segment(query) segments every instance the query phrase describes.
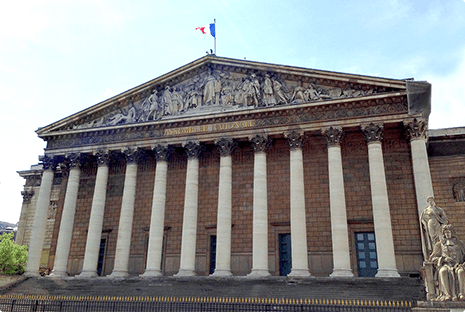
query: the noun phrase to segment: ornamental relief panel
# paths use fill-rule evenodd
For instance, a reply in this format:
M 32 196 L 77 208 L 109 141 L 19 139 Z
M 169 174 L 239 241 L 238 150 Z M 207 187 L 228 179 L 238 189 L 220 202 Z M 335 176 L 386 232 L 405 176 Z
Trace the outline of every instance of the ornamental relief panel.
M 311 122 L 317 122 L 334 119 L 368 117 L 386 114 L 400 113 L 404 113 L 408 111 L 407 103 L 405 99 L 401 98 L 389 98 L 383 100 L 329 105 L 299 109 L 295 112 L 287 111 L 276 112 L 265 114 L 247 122 L 238 128 L 253 128 L 273 126 L 297 124 Z M 53 149 L 93 145 L 107 144 L 119 142 L 131 142 L 143 139 L 168 137 L 172 135 L 180 135 L 192 133 L 209 132 L 224 132 L 228 130 L 234 130 L 228 125 L 234 125 L 236 122 L 217 124 L 210 124 L 205 121 L 203 126 L 188 126 L 181 128 L 172 128 L 168 126 L 164 129 L 160 129 L 157 125 L 149 126 L 145 126 L 143 130 L 138 128 L 124 129 L 98 130 L 94 132 L 79 133 L 74 135 L 68 135 L 54 138 L 48 141 L 47 148 Z M 177 130 L 186 130 L 185 133 Z
M 167 84 L 156 85 L 144 96 L 112 111 L 103 116 L 98 117 L 80 124 L 71 125 L 68 129 L 81 129 L 128 124 L 174 118 L 181 116 L 190 116 L 232 111 L 305 103 L 335 99 L 359 97 L 391 91 L 383 87 L 372 87 L 306 77 L 297 77 L 269 72 L 259 72 L 237 73 L 224 70 L 220 68 L 209 68 L 205 71 L 181 82 L 175 82 L 171 85 Z

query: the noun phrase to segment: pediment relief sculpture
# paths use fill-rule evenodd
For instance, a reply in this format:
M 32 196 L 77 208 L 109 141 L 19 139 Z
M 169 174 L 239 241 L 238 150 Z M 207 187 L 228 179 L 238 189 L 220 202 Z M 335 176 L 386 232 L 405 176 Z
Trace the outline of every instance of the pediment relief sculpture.
M 172 85 L 162 84 L 151 87 L 148 95 L 143 98 L 90 121 L 68 127 L 68 129 L 82 129 L 154 121 L 173 118 L 180 116 L 191 116 L 230 111 L 243 110 L 284 105 L 289 105 L 328 100 L 364 96 L 381 92 L 374 88 L 366 88 L 357 90 L 352 87 L 342 88 L 338 87 L 321 85 L 311 82 L 285 80 L 277 73 L 267 72 L 235 73 L 223 70 L 209 68 L 208 70 L 186 80 Z

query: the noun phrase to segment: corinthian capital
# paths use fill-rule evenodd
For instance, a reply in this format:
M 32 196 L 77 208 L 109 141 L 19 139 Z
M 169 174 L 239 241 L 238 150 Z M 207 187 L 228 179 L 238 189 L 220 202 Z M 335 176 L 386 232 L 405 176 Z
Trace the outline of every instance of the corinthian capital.
M 266 148 L 270 145 L 271 142 L 267 134 L 258 134 L 250 136 L 249 137 L 249 141 L 252 142 L 254 149 L 255 153 L 262 152 L 266 152 Z
M 168 161 L 170 156 L 171 156 L 171 150 L 169 146 L 164 144 L 157 144 L 153 146 L 152 147 L 152 151 L 153 149 L 157 161 Z
M 326 127 L 321 129 L 322 134 L 326 140 L 328 147 L 333 146 L 340 146 L 342 142 L 342 140 L 344 133 L 342 129 L 342 127 L 334 127 L 330 126 L 332 127 Z
M 404 126 L 406 129 L 407 135 L 410 140 L 421 139 L 427 139 L 427 135 L 428 125 L 427 121 L 424 119 L 419 119 L 415 118 L 415 119 L 408 121 L 404 121 Z
M 110 152 L 107 150 L 100 150 L 93 153 L 97 158 L 98 167 L 99 166 L 105 166 L 109 164 L 110 158 Z
M 384 132 L 384 127 L 382 124 L 378 124 L 370 123 L 371 124 L 361 125 L 361 129 L 365 136 L 368 143 L 373 142 L 381 142 L 383 138 Z
M 42 163 L 43 169 L 46 170 L 52 169 L 53 171 L 55 168 L 56 164 L 53 157 L 50 157 L 46 155 L 39 157 L 39 161 L 43 162 Z
M 126 160 L 126 162 L 127 164 L 132 163 L 138 163 L 141 161 L 143 154 L 142 150 L 141 150 L 138 148 L 125 148 L 121 150 Z
M 81 154 L 79 153 L 74 153 L 70 154 L 65 156 L 67 157 L 65 157 L 67 161 L 68 166 L 71 170 L 71 168 L 79 167 L 81 164 Z
M 188 157 L 189 158 L 199 158 L 203 150 L 203 146 L 197 141 L 190 141 L 182 144 L 182 146 L 185 150 Z
M 287 139 L 291 150 L 295 149 L 299 149 L 303 147 L 305 137 L 304 134 L 304 130 L 296 132 L 297 131 L 292 131 L 284 132 L 283 134 L 286 139 Z
M 229 138 L 222 138 L 214 142 L 215 143 L 219 150 L 221 156 L 231 156 L 234 149 L 237 145 L 235 141 L 233 139 Z

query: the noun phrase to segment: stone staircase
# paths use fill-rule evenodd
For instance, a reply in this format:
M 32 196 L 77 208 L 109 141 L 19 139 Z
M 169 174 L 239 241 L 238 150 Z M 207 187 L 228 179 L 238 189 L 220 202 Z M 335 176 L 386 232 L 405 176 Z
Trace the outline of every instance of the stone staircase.
M 0 289 L 0 295 L 31 295 L 54 296 L 120 296 L 153 297 L 206 297 L 229 298 L 277 298 L 300 299 L 317 299 L 391 301 L 423 301 L 425 297 L 423 284 L 421 280 L 414 278 L 306 278 L 271 277 L 256 279 L 245 277 L 214 278 L 210 277 L 192 277 L 186 278 L 170 277 L 150 278 L 130 277 L 122 279 L 99 278 L 87 279 L 68 278 L 60 279 L 45 277 L 29 278 L 8 288 Z

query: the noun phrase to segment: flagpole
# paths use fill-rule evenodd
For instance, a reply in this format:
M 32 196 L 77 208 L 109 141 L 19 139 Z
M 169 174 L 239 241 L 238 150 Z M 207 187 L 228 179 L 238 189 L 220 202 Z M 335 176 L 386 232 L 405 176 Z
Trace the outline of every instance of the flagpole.
M 214 21 L 215 36 L 214 37 L 214 53 L 216 56 L 216 40 L 217 34 L 216 21 L 216 17 L 214 20 Z

